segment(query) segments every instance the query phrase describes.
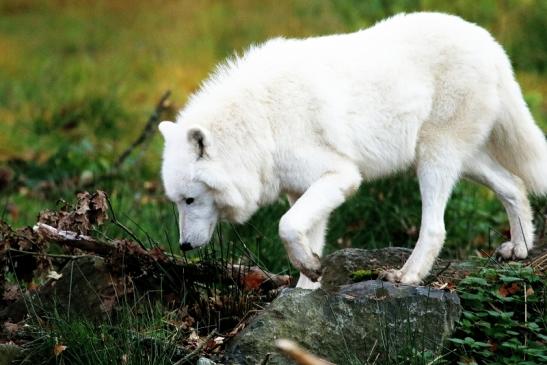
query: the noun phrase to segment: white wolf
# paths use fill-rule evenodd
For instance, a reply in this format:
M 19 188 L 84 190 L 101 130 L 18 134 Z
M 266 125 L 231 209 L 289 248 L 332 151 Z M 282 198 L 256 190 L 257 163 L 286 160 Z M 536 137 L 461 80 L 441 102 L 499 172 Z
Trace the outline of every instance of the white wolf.
M 458 17 L 436 13 L 417 13 L 395 16 L 359 32 L 303 39 L 273 39 L 221 65 L 192 97 L 177 118 L 177 123 L 162 122 L 159 127 L 165 139 L 162 175 L 167 196 L 177 204 L 180 215 L 181 247 L 185 250 L 204 245 L 209 241 L 218 218 L 243 224 L 261 206 L 276 201 L 281 193 L 287 193 L 292 206 L 280 220 L 279 231 L 291 261 L 301 272 L 299 287 L 316 287 L 321 274 L 320 260 L 328 217 L 361 183 L 411 168 L 417 172 L 422 200 L 422 216 L 419 238 L 411 256 L 402 268 L 384 273 L 387 280 L 418 284 L 428 273 L 445 240 L 444 209 L 455 184 L 462 175 L 492 188 L 503 204 L 509 217 L 511 240 L 500 246 L 498 253 L 504 258 L 525 258 L 534 241 L 532 215 L 527 193 L 547 194 L 547 145 L 544 134 L 535 123 L 526 105 L 505 52 L 487 31 Z

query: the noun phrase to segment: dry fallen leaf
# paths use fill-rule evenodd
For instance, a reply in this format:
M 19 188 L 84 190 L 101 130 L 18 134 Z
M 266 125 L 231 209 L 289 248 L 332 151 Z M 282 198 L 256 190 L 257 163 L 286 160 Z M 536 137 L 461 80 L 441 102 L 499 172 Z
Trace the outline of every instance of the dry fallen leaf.
M 167 260 L 167 257 L 162 249 L 158 247 L 154 247 L 148 251 L 149 255 L 156 261 L 158 261 L 162 262 Z
M 232 337 L 236 335 L 242 330 L 244 329 L 246 325 L 245 322 L 240 322 L 237 326 L 232 329 L 227 335 L 228 337 Z
M 258 290 L 263 283 L 267 278 L 264 274 L 258 271 L 250 271 L 242 276 L 242 280 L 245 290 Z
M 446 282 L 441 280 L 437 281 L 435 281 L 430 284 L 432 288 L 438 289 L 441 290 L 447 290 L 451 292 L 455 291 L 455 286 L 454 284 L 450 282 Z
M 448 286 L 448 283 L 443 283 L 442 285 L 441 283 L 437 289 L 443 290 L 444 289 Z
M 67 346 L 57 343 L 56 345 L 55 343 L 53 350 L 55 357 L 58 357 L 61 353 L 67 349 Z
M 47 224 L 60 230 L 72 231 L 82 235 L 88 235 L 94 225 L 100 225 L 108 219 L 108 207 L 106 193 L 99 190 L 93 193 L 83 192 L 77 194 L 77 202 L 75 206 L 71 207 L 68 203 L 64 202 L 56 213 L 48 210 L 41 212 L 39 218 L 39 223 Z
M 20 298 L 21 297 L 21 293 L 19 289 L 19 286 L 15 284 L 11 284 L 13 285 L 5 285 L 3 296 L 2 295 L 3 300 L 10 301 L 14 301 Z
M 106 193 L 98 189 L 92 196 L 91 200 L 93 209 L 95 213 L 94 217 L 94 221 L 99 225 L 105 222 L 108 218 L 108 205 L 107 200 Z
M 517 283 L 513 282 L 514 283 L 502 285 L 498 290 L 499 294 L 503 297 L 507 297 L 507 296 L 515 293 L 519 291 L 520 290 L 520 286 Z
M 28 292 L 33 292 L 37 291 L 40 287 L 41 286 L 37 283 L 33 281 L 32 282 L 28 284 L 27 289 Z
M 200 338 L 196 331 L 194 330 L 192 330 L 188 338 L 188 340 L 192 341 L 196 341 L 200 340 Z
M 208 340 L 204 347 L 204 351 L 209 353 L 214 351 L 215 350 L 219 349 L 219 346 L 223 344 L 225 340 L 225 338 L 221 336 L 217 336 Z
M 51 279 L 56 280 L 60 279 L 62 276 L 62 274 L 55 272 L 57 271 L 52 270 L 48 272 L 47 277 L 47 278 Z
M 117 299 L 114 295 L 110 296 L 105 296 L 101 299 L 100 310 L 106 313 L 110 313 L 114 307 L 116 303 Z
M 4 323 L 4 328 L 6 333 L 11 336 L 12 335 L 16 334 L 21 328 L 21 325 L 17 323 L 14 323 L 7 321 L 5 322 Z

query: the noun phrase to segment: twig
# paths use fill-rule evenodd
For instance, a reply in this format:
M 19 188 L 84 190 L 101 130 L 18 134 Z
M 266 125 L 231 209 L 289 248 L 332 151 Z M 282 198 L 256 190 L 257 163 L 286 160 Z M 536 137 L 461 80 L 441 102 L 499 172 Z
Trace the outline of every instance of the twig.
M 267 363 L 268 363 L 271 356 L 271 353 L 267 353 L 260 363 L 260 365 L 267 365 Z
M 167 90 L 160 99 L 155 108 L 154 112 L 150 116 L 144 128 L 138 138 L 122 153 L 118 159 L 114 164 L 113 169 L 118 170 L 119 168 L 136 148 L 142 144 L 152 136 L 156 130 L 155 126 L 157 125 L 162 114 L 168 106 L 167 101 L 171 94 L 171 90 Z
M 118 220 L 108 194 L 105 194 L 105 195 L 111 215 L 111 222 L 120 228 L 124 231 L 134 240 L 140 245 L 142 249 L 146 250 L 147 249 L 141 241 L 131 230 Z
M 445 267 L 444 267 L 429 280 L 423 284 L 425 285 L 423 286 L 427 286 L 434 282 L 437 278 L 449 268 L 451 264 L 450 260 Z
M 377 345 L 378 341 L 377 339 L 376 339 L 369 353 L 369 356 L 367 357 L 366 364 L 371 364 L 370 360 L 372 355 L 374 354 L 374 351 Z M 378 353 L 376 358 L 374 362 L 375 362 L 378 357 L 380 353 Z
M 531 260 L 530 265 L 533 269 L 543 272 L 547 269 L 547 253 L 545 253 L 538 257 Z
M 99 241 L 91 237 L 83 235 L 79 235 L 74 232 L 59 230 L 49 225 L 42 223 L 37 223 L 33 228 L 34 231 L 43 238 L 63 245 L 67 245 L 103 256 L 107 256 L 112 254 L 116 250 L 117 246 L 106 242 Z
M 298 365 L 334 365 L 334 364 L 326 360 L 320 358 L 316 356 L 305 350 L 298 345 L 294 342 L 289 340 L 283 339 L 278 339 L 275 344 L 278 349 L 285 355 L 294 361 Z
M 187 362 L 200 353 L 207 343 L 217 334 L 216 330 L 213 330 L 206 338 L 202 343 L 197 346 L 198 347 L 181 359 L 173 364 L 174 365 L 181 365 Z
M 37 256 L 45 256 L 53 258 L 68 259 L 77 259 L 92 256 L 90 255 L 71 255 L 55 254 L 39 252 L 26 251 L 12 248 L 9 248 L 9 251 L 26 255 Z
M 526 282 L 522 283 L 524 284 L 524 317 L 525 327 L 528 328 L 528 320 L 527 322 L 528 315 L 528 311 L 527 292 L 527 287 Z M 529 331 L 525 332 L 524 341 L 524 346 L 527 347 L 528 332 Z M 526 356 L 526 352 L 524 355 Z M 523 358 L 526 359 L 526 358 L 527 357 Z

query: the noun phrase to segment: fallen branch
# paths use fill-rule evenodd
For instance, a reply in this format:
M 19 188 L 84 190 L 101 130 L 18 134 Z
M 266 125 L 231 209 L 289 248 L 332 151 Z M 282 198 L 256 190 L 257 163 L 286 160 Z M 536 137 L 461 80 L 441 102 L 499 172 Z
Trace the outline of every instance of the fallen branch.
M 236 285 L 247 290 L 270 290 L 289 285 L 292 281 L 288 275 L 276 275 L 265 271 L 256 266 L 232 265 L 228 264 L 224 265 L 213 262 L 188 263 L 174 257 L 166 255 L 161 249 L 157 248 L 150 250 L 146 250 L 137 243 L 126 240 L 117 240 L 110 242 L 103 241 L 84 235 L 80 235 L 72 231 L 61 230 L 44 223 L 37 223 L 33 229 L 42 239 L 53 242 L 70 249 L 79 249 L 102 257 L 110 261 L 111 265 L 118 270 L 123 270 L 128 273 L 140 275 L 147 272 L 153 272 L 155 267 L 162 273 L 172 278 L 179 278 L 175 281 L 178 286 L 180 281 L 191 280 L 206 283 L 214 281 L 229 285 Z
M 168 100 L 171 94 L 171 90 L 167 90 L 160 99 L 155 108 L 153 113 L 150 116 L 144 128 L 141 133 L 138 137 L 120 156 L 114 164 L 114 170 L 117 170 L 125 161 L 134 150 L 152 137 L 156 129 L 158 123 L 162 114 L 169 106 Z
M 84 235 L 80 235 L 75 232 L 63 230 L 60 230 L 47 224 L 38 222 L 32 229 L 43 239 L 63 245 L 89 252 L 91 252 L 103 257 L 112 254 L 115 249 L 116 251 L 116 246 L 107 242 L 99 241 L 91 237 Z

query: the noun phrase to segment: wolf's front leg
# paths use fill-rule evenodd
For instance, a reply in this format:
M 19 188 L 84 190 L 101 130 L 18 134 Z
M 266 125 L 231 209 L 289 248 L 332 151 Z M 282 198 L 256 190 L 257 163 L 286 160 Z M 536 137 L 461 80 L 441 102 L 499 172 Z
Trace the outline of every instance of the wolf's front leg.
M 322 256 L 323 249 L 325 241 L 325 235 L 328 222 L 328 217 L 320 221 L 312 228 L 308 234 L 308 242 L 312 251 L 312 254 L 315 254 L 320 257 Z M 311 280 L 305 275 L 301 273 L 298 281 L 295 287 L 306 289 L 318 289 L 321 285 L 319 281 L 315 282 Z M 288 194 L 288 200 L 290 205 L 293 206 L 300 196 L 295 194 Z
M 345 201 L 348 196 L 358 189 L 362 178 L 357 168 L 350 164 L 343 164 L 336 169 L 325 174 L 319 179 L 313 183 L 280 220 L 279 229 L 280 236 L 284 243 L 291 261 L 299 271 L 314 282 L 321 277 L 321 267 L 319 255 L 312 248 L 310 242 L 310 232 L 322 222 L 326 222 L 330 213 Z
M 320 257 L 322 256 L 325 239 L 326 229 L 328 222 L 328 216 L 327 219 L 322 220 L 315 225 L 310 231 L 308 235 L 308 240 L 312 253 Z M 305 275 L 301 273 L 298 281 L 296 287 L 307 289 L 318 289 L 321 285 L 319 281 L 315 282 L 311 280 Z

